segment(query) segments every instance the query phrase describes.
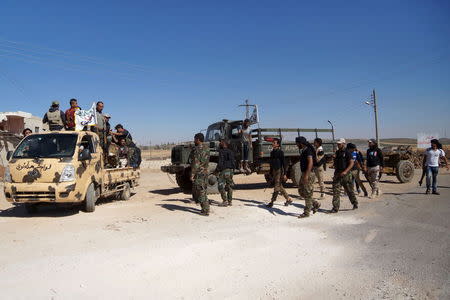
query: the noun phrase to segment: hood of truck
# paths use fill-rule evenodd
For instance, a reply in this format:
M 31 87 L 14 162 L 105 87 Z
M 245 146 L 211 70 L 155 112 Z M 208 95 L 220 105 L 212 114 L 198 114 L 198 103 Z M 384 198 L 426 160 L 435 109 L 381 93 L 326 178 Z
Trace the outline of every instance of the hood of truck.
M 14 183 L 59 183 L 60 178 L 63 170 L 66 165 L 72 162 L 72 158 L 65 158 L 61 159 L 57 158 L 47 158 L 41 159 L 37 158 L 33 159 L 14 159 L 14 158 L 10 160 L 9 165 L 12 181 Z

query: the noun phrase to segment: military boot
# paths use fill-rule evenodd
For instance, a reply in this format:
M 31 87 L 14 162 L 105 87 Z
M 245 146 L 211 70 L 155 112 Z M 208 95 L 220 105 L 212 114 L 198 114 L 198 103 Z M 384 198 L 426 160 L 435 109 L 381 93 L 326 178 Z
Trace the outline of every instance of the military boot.
M 312 210 L 314 215 L 317 211 L 318 211 L 321 205 L 319 202 L 315 201 L 313 203 L 313 208 Z
M 232 206 L 232 201 L 230 199 L 228 202 L 228 206 Z
M 222 207 L 227 207 L 228 205 L 228 201 L 223 201 L 223 202 L 218 205 Z
M 297 217 L 299 218 L 306 218 L 310 216 L 310 214 L 306 212 L 302 213 L 302 214 Z

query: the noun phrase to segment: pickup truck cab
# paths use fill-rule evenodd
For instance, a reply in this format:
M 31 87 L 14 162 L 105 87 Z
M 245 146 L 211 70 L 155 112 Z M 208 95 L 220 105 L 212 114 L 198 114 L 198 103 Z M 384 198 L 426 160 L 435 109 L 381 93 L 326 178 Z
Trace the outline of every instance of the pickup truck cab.
M 121 199 L 126 200 L 130 197 L 130 189 L 138 185 L 138 181 L 141 171 L 137 168 L 123 168 L 109 169 L 104 167 L 104 155 L 99 143 L 98 135 L 88 131 L 62 131 L 60 132 L 49 132 L 29 135 L 23 139 L 14 151 L 10 151 L 7 156 L 8 164 L 5 173 L 4 193 L 7 201 L 17 205 L 24 205 L 29 213 L 34 212 L 40 203 L 68 204 L 83 204 L 86 212 L 94 212 L 95 204 L 99 198 L 114 195 Z

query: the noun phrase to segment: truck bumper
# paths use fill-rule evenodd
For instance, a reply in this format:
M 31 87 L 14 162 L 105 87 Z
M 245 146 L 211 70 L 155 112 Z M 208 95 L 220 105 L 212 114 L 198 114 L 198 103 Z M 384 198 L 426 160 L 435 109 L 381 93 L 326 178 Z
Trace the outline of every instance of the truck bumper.
M 173 174 L 179 173 L 184 171 L 185 169 L 189 167 L 190 166 L 185 164 L 181 164 L 179 165 L 173 165 L 163 166 L 161 167 L 161 171 L 166 173 Z
M 38 203 L 42 202 L 53 203 L 69 203 L 82 202 L 84 199 L 84 192 L 77 188 L 76 182 L 67 182 L 63 183 L 35 183 L 31 184 L 27 183 L 4 183 L 4 192 L 6 200 L 11 203 Z

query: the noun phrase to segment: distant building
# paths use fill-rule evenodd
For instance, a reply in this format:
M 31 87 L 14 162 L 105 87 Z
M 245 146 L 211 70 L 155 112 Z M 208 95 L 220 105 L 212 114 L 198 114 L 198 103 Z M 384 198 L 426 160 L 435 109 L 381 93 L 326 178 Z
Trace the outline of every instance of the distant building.
M 44 131 L 48 130 L 48 125 L 42 123 L 42 118 L 40 117 L 34 116 L 30 113 L 19 111 L 15 112 L 0 112 L 0 130 L 6 132 L 17 134 L 21 134 L 24 128 L 29 128 L 35 133 Z

